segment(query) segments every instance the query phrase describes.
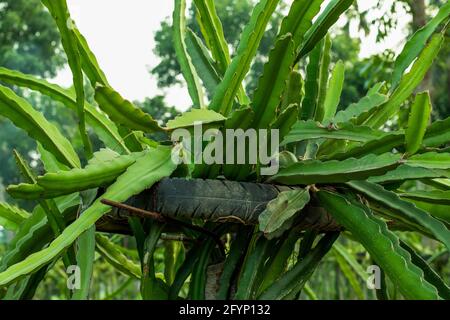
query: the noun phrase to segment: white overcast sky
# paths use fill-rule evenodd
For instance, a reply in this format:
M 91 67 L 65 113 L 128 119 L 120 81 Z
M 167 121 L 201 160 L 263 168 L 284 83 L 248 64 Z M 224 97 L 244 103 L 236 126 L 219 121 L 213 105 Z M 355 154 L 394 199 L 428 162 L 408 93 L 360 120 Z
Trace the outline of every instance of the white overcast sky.
M 191 103 L 186 89 L 179 86 L 163 91 L 157 87 L 156 79 L 148 71 L 157 65 L 159 61 L 152 51 L 155 45 L 153 38 L 161 23 L 166 17 L 171 17 L 173 6 L 173 0 L 68 0 L 68 4 L 71 14 L 77 25 L 88 41 L 92 50 L 97 57 L 112 86 L 126 98 L 132 100 L 139 100 L 166 92 L 166 101 L 181 110 L 185 110 Z M 361 55 L 366 56 L 390 47 L 397 51 L 401 48 L 406 22 L 403 18 L 397 31 L 388 38 L 384 43 L 376 44 L 373 36 L 363 39 Z M 55 81 L 64 86 L 70 86 L 72 82 L 70 70 L 66 68 L 58 74 Z M 366 0 L 358 0 L 361 9 L 366 8 L 370 2 Z M 405 13 L 400 13 L 399 17 L 405 17 Z

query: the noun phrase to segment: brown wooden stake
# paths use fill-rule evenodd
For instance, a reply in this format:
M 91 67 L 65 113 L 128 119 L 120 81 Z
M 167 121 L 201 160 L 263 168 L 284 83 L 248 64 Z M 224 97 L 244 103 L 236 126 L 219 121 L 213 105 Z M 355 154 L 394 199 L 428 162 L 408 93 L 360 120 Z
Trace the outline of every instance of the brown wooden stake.
M 106 199 L 102 199 L 101 202 L 103 204 L 117 208 L 129 211 L 131 214 L 142 218 L 150 218 L 156 220 L 160 222 L 166 222 L 166 220 L 162 215 L 158 213 L 152 212 L 138 208 L 124 204 L 110 200 Z

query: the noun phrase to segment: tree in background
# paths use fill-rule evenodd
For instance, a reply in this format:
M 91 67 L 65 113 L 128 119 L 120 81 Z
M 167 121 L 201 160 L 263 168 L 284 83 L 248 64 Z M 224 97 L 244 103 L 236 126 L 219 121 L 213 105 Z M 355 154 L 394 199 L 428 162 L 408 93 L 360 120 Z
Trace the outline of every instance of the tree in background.
M 40 4 L 39 0 L 0 0 L 0 65 L 4 67 L 46 77 L 51 77 L 55 76 L 58 70 L 64 65 L 65 61 L 64 55 L 61 49 L 59 35 L 49 14 Z
M 44 9 L 39 0 L 0 0 L 0 66 L 44 77 L 53 77 L 65 62 L 65 57 L 61 47 L 59 34 L 49 13 Z M 11 153 L 11 149 L 17 149 L 31 161 L 37 158 L 35 142 L 9 122 L 0 117 L 0 161 L 2 165 L 0 169 L 0 194 L 2 184 L 18 182 L 18 173 Z M 33 101 L 33 105 L 41 110 L 45 110 L 48 117 L 50 112 L 54 113 L 53 119 L 58 116 L 52 107 L 48 108 L 49 100 L 44 98 L 40 99 L 37 95 L 31 95 L 27 97 Z M 67 114 L 59 114 L 60 117 Z

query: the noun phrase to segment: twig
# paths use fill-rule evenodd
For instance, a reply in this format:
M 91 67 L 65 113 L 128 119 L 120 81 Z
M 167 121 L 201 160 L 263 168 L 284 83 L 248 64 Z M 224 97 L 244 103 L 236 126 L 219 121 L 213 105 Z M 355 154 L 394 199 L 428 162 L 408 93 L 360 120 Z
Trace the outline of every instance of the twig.
M 150 218 L 156 220 L 160 222 L 166 222 L 166 220 L 161 214 L 149 211 L 134 207 L 124 204 L 106 199 L 102 199 L 101 202 L 102 203 L 106 205 L 114 207 L 120 209 L 126 210 L 133 214 L 135 216 L 137 216 L 143 218 Z

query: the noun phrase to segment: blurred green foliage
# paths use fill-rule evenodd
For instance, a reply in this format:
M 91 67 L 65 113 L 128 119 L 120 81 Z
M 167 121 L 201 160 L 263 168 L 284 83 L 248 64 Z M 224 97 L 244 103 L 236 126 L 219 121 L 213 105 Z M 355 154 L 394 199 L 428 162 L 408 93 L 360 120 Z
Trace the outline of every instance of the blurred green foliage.
M 58 32 L 51 17 L 42 7 L 39 0 L 0 0 L 0 66 L 48 78 L 55 76 L 65 63 L 66 59 L 61 47 Z M 396 25 L 397 15 L 395 1 L 381 0 L 373 3 L 375 8 L 382 8 L 386 1 L 392 4 L 381 18 L 375 21 L 367 20 L 367 11 L 361 12 L 356 6 L 347 13 L 348 23 L 342 28 L 333 30 L 333 61 L 344 60 L 346 67 L 346 77 L 340 108 L 344 108 L 357 100 L 375 83 L 389 79 L 395 54 L 389 51 L 363 59 L 359 57 L 360 41 L 350 36 L 350 21 L 357 21 L 361 31 L 366 33 L 377 29 L 377 40 L 382 41 Z M 10 150 L 16 149 L 28 159 L 38 173 L 42 170 L 35 143 L 8 121 L 0 118 L 0 200 L 5 196 L 2 191 L 2 185 L 18 183 L 20 178 Z M 101 256 L 97 254 L 91 293 L 92 299 L 140 299 L 139 280 L 131 280 L 113 268 Z M 160 59 L 160 63 L 151 70 L 161 88 L 183 83 L 172 42 L 170 21 L 163 21 L 155 36 L 155 53 Z M 357 298 L 344 274 L 337 264 L 334 256 L 329 254 L 311 281 L 312 287 L 317 288 L 315 294 L 323 299 L 353 299 Z M 427 89 L 432 92 L 435 119 L 450 117 L 450 46 L 446 45 L 441 52 L 437 62 L 431 71 Z M 242 29 L 248 21 L 254 2 L 250 0 L 223 0 L 214 2 L 224 27 L 225 36 L 233 52 L 237 46 Z M 78 150 L 82 147 L 76 124 L 75 113 L 40 95 L 25 91 L 25 97 L 52 122 L 59 124 L 59 128 Z M 258 54 L 247 81 L 247 89 L 251 92 L 255 87 L 286 7 L 275 14 L 263 39 Z M 66 275 L 62 264 L 50 271 L 44 283 L 37 292 L 37 297 L 44 299 L 63 299 L 66 288 Z M 450 277 L 449 255 L 433 252 L 433 243 L 423 243 L 422 239 L 406 234 L 405 239 L 426 255 L 427 259 L 444 279 Z M 166 105 L 162 95 L 134 102 L 155 118 L 165 123 L 178 113 L 175 107 Z M 412 0 L 403 0 L 401 4 L 411 16 L 410 35 L 417 28 L 414 8 L 418 4 Z M 371 262 L 360 246 L 351 243 L 342 243 L 360 258 L 360 263 L 366 268 Z M 156 253 L 157 273 L 164 274 L 164 248 L 161 244 Z M 112 240 L 126 248 L 134 248 L 133 238 L 113 235 Z M 443 1 L 426 1 L 428 7 L 424 14 L 427 19 Z M 200 35 L 195 19 L 195 12 L 191 6 L 188 26 Z M 4 250 L 9 235 L 0 231 L 0 257 Z M 374 291 L 365 290 L 365 298 L 375 299 Z M 313 295 L 305 290 L 300 298 L 311 299 Z M 33 203 L 21 203 L 22 208 L 31 208 Z M 391 293 L 395 295 L 395 288 L 390 288 Z M 131 256 L 136 262 L 139 257 Z
M 18 70 L 29 73 L 48 77 L 55 76 L 57 72 L 64 64 L 65 60 L 60 43 L 59 34 L 50 15 L 40 4 L 40 0 L 0 0 L 0 65 L 12 69 Z

